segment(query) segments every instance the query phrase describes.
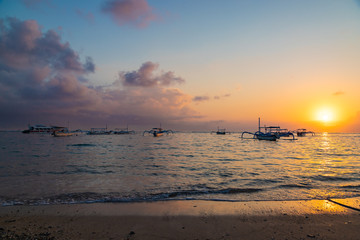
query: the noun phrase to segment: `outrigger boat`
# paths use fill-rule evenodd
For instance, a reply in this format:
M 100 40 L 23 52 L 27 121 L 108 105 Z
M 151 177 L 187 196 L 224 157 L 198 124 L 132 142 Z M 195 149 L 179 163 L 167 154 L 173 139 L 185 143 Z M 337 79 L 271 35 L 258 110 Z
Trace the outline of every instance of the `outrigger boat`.
M 307 131 L 307 129 L 298 129 L 295 131 L 293 132 L 296 132 L 297 136 L 302 137 L 306 136 L 308 134 L 312 134 L 313 137 L 315 134 L 315 133 L 311 131 Z
M 154 137 L 158 137 L 163 136 L 166 132 L 166 134 L 173 133 L 173 131 L 171 130 L 164 130 L 160 127 L 161 128 L 152 128 L 151 130 L 147 130 L 143 132 L 143 135 L 148 134 L 150 134 L 154 136 Z
M 261 127 L 260 123 L 260 119 L 259 117 L 258 124 L 258 131 L 254 133 L 245 131 L 243 132 L 242 133 L 241 138 L 244 138 L 244 134 L 254 135 L 253 136 L 251 139 L 265 140 L 270 141 L 275 141 L 281 137 L 287 137 L 292 136 L 293 138 L 289 140 L 295 140 L 294 134 L 289 131 L 286 129 L 281 129 L 279 126 Z M 264 132 L 260 131 L 264 128 Z
M 288 137 L 292 136 L 294 139 L 294 134 L 290 131 L 287 129 L 283 129 L 279 127 L 281 126 L 263 126 L 265 127 L 260 127 L 263 128 L 265 131 L 265 133 L 273 133 L 279 135 L 279 137 Z

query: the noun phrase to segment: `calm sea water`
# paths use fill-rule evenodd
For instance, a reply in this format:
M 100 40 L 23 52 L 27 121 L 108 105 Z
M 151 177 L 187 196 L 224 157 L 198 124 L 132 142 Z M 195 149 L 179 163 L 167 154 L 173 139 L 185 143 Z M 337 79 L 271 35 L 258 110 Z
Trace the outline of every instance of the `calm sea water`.
M 302 137 L 295 141 L 282 140 L 275 142 L 241 139 L 239 134 L 221 135 L 206 133 L 178 133 L 157 138 L 140 134 L 99 136 L 85 135 L 62 138 L 56 138 L 49 135 L 25 134 L 18 132 L 0 132 L 0 205 L 105 202 L 154 201 L 176 199 L 196 199 L 238 201 L 261 200 L 325 199 L 329 197 L 338 198 L 360 196 L 360 134 L 318 134 L 313 137 Z

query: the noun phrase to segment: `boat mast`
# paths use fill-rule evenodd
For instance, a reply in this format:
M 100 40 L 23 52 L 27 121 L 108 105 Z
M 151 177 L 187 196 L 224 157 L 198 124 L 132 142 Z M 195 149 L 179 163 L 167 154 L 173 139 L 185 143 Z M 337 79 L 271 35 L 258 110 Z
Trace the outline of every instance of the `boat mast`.
M 260 116 L 258 119 L 258 127 L 259 131 L 258 129 L 259 133 L 261 131 L 260 122 Z

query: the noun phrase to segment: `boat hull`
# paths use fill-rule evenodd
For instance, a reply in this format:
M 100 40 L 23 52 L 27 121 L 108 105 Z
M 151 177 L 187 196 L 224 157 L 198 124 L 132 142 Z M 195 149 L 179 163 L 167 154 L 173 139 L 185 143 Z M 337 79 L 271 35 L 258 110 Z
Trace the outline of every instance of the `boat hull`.
M 278 139 L 275 135 L 267 136 L 263 136 L 259 135 L 255 137 L 259 140 L 276 141 Z
M 261 132 L 258 132 L 254 134 L 254 138 L 255 138 L 259 140 L 273 141 L 277 141 L 275 140 L 279 139 L 279 136 L 276 134 L 265 133 L 265 134 Z
M 163 133 L 161 132 L 154 132 L 153 135 L 154 137 L 158 137 L 163 136 Z
M 54 137 L 67 137 L 75 135 L 72 133 L 66 133 L 58 132 L 54 132 Z

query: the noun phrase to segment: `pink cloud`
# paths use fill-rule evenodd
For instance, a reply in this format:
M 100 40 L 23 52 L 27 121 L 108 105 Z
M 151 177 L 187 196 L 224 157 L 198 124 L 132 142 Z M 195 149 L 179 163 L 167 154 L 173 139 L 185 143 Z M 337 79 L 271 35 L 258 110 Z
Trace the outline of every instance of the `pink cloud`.
M 119 26 L 128 25 L 134 25 L 141 28 L 147 27 L 150 22 L 156 20 L 157 16 L 153 13 L 153 9 L 149 6 L 146 0 L 109 0 L 102 6 L 102 11 L 105 13 L 110 14 L 113 19 Z
M 214 98 L 209 98 L 211 97 L 204 95 L 206 96 L 196 96 L 191 100 L 195 102 L 200 102 L 209 101 L 213 99 L 215 100 L 219 100 L 223 98 L 226 98 L 231 96 L 231 94 L 223 94 L 225 95 L 219 95 L 212 97 Z
M 192 101 L 197 102 L 209 101 L 210 99 L 210 97 L 208 96 L 195 96 L 192 100 Z
M 156 71 L 159 67 L 159 64 L 154 63 L 149 61 L 142 64 L 139 70 L 130 72 L 119 72 L 119 81 L 126 86 L 138 86 L 147 87 L 160 86 L 160 85 L 164 86 L 168 86 L 174 83 L 183 83 L 186 81 L 180 77 L 176 77 L 174 73 L 170 71 L 156 75 Z
M 54 30 L 50 30 L 43 34 L 39 25 L 33 20 L 21 21 L 15 18 L 9 18 L 5 21 L 0 19 L 1 30 L 0 47 L 1 63 L 18 70 L 26 68 L 30 68 L 32 69 L 41 66 L 49 66 L 59 71 L 73 71 L 79 73 L 94 72 L 94 65 L 91 58 L 88 57 L 85 64 L 81 63 L 79 56 L 71 47 L 69 43 L 62 43 L 61 38 Z

